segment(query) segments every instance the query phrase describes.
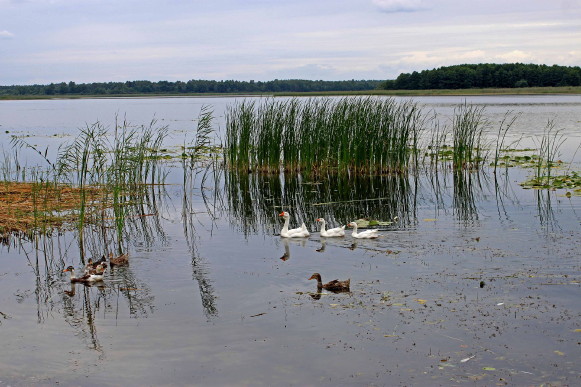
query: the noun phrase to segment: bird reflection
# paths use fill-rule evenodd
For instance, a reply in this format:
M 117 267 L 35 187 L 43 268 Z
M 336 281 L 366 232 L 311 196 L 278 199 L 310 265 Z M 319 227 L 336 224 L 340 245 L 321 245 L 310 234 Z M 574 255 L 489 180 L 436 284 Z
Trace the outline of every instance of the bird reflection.
M 324 252 L 326 247 L 327 242 L 326 238 L 321 238 L 321 247 L 318 249 L 315 250 L 318 252 Z
M 284 250 L 285 250 L 283 255 L 279 258 L 283 261 L 288 261 L 286 260 L 290 259 L 290 250 L 288 240 L 289 239 L 285 238 L 283 240 Z
M 71 282 L 71 286 L 70 290 L 64 290 L 64 293 L 68 295 L 70 297 L 74 297 L 76 293 L 76 283 Z
M 298 240 L 291 240 L 287 238 L 281 238 L 284 248 L 284 253 L 280 258 L 280 260 L 285 261 L 289 260 L 291 257 L 290 247 L 290 243 L 293 243 L 302 247 L 306 247 L 306 240 L 304 239 Z

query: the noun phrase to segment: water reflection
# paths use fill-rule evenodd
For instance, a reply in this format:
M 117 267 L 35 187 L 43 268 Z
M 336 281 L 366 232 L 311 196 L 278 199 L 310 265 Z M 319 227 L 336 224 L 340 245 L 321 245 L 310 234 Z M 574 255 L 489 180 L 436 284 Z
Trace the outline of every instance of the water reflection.
M 453 206 L 456 217 L 465 225 L 474 225 L 479 221 L 478 209 L 476 205 L 476 200 L 475 196 L 482 191 L 482 187 L 480 179 L 482 173 L 473 173 L 469 171 L 453 171 Z
M 291 249 L 290 245 L 299 246 L 303 249 L 306 245 L 306 238 L 290 239 L 292 238 L 280 238 L 284 248 L 284 252 L 282 256 L 281 255 L 280 260 L 285 261 L 289 260 L 291 257 Z
M 547 232 L 553 232 L 558 229 L 560 229 L 558 222 L 553 209 L 552 198 L 551 196 L 552 192 L 548 190 L 536 190 L 535 194 L 536 208 L 538 217 L 541 225 L 545 230 Z
M 200 255 L 197 248 L 197 243 L 198 237 L 196 233 L 195 224 L 196 219 L 193 207 L 193 201 L 191 196 L 195 190 L 197 170 L 186 166 L 184 161 L 183 168 L 184 173 L 183 178 L 182 211 L 181 213 L 182 219 L 183 232 L 191 257 L 192 275 L 193 279 L 197 282 L 201 298 L 204 314 L 209 319 L 219 316 L 212 282 L 208 277 L 209 274 L 208 265 Z M 214 219 L 213 211 L 210 207 L 207 197 L 203 192 L 203 200 L 209 215 Z M 204 174 L 202 181 L 208 176 Z
M 415 176 L 404 175 L 384 176 L 364 176 L 330 175 L 308 178 L 299 174 L 282 174 L 277 176 L 230 171 L 226 173 L 225 183 L 231 223 L 236 225 L 245 236 L 259 232 L 274 235 L 278 234 L 282 225 L 276 215 L 283 209 L 291 214 L 293 224 L 305 223 L 311 232 L 319 232 L 315 220 L 320 217 L 326 218 L 330 227 L 346 224 L 358 218 L 367 218 L 386 222 L 397 216 L 403 224 L 414 222 L 416 212 L 418 183 Z
M 74 331 L 76 336 L 81 338 L 89 349 L 93 349 L 101 354 L 100 356 L 104 355 L 103 349 L 99 341 L 97 328 L 95 322 L 96 314 L 102 309 L 107 308 L 108 289 L 102 284 L 94 286 L 79 284 L 71 284 L 71 289 L 63 291 L 63 295 L 62 299 L 63 305 L 63 318 Z M 92 291 L 97 289 L 97 292 Z

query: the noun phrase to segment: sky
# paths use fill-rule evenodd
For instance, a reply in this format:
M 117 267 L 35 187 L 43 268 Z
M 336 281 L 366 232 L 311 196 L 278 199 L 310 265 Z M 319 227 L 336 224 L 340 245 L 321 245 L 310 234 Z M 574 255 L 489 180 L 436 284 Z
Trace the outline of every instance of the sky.
M 281 79 L 337 80 L 375 80 L 394 79 L 401 73 L 466 63 L 528 63 L 573 66 L 581 66 L 581 0 L 239 0 L 0 0 L 0 85 L 57 83 L 73 81 L 77 83 L 143 80 L 187 81 L 191 79 L 258 81 Z

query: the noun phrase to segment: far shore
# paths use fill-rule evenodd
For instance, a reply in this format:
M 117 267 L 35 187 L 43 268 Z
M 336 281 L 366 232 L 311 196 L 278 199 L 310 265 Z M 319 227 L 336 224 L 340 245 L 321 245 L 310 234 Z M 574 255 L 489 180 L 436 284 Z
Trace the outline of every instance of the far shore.
M 466 96 L 489 95 L 560 95 L 558 94 L 570 95 L 581 94 L 581 86 L 568 86 L 564 87 L 547 87 L 513 88 L 447 89 L 413 90 L 374 90 L 352 91 L 308 92 L 288 92 L 266 93 L 191 93 L 169 94 L 132 94 L 66 95 L 18 95 L 0 96 L 0 100 L 27 100 L 50 99 L 88 99 L 111 98 L 160 98 L 199 97 L 208 98 L 231 97 L 282 96 L 361 96 L 365 95 L 384 96 Z

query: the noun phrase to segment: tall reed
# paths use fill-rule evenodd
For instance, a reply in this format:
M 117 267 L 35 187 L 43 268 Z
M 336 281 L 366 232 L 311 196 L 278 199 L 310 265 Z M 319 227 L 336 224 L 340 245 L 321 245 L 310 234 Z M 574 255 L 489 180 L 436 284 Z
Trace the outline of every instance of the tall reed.
M 560 130 L 555 130 L 555 125 L 553 120 L 549 120 L 546 125 L 541 140 L 539 147 L 539 157 L 535 164 L 535 176 L 536 184 L 541 186 L 546 185 L 550 185 L 552 168 L 554 167 L 558 156 L 560 146 L 564 143 L 565 140 Z
M 397 102 L 391 98 L 361 97 L 346 97 L 341 99 L 327 98 L 292 99 L 288 100 L 267 99 L 257 104 L 245 101 L 229 108 L 226 113 L 226 159 L 230 167 L 239 170 L 252 170 L 271 173 L 279 173 L 281 169 L 287 171 L 320 173 L 324 171 L 363 174 L 403 173 L 411 164 L 418 161 L 419 148 L 418 142 L 424 127 L 425 118 L 416 102 L 408 101 Z
M 486 158 L 485 150 L 484 137 L 485 132 L 489 124 L 483 116 L 484 106 L 471 105 L 464 103 L 455 109 L 452 126 L 453 136 L 453 167 L 455 170 L 466 169 L 477 169 L 482 166 Z

